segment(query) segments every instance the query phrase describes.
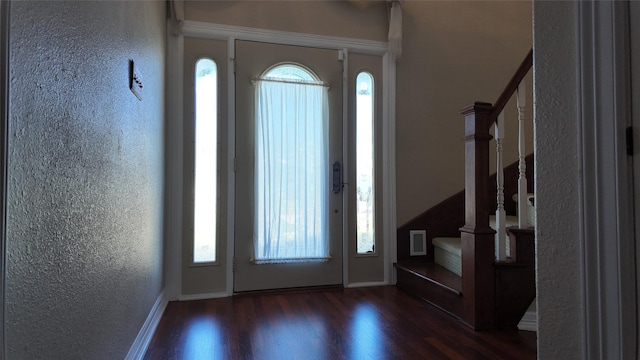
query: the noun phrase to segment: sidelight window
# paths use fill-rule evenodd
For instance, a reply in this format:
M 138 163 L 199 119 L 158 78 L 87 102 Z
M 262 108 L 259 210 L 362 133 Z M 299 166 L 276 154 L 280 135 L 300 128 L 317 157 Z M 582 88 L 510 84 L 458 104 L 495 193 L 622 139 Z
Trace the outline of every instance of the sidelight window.
M 199 263 L 216 262 L 217 226 L 217 210 L 218 206 L 217 195 L 217 148 L 218 138 L 217 129 L 218 125 L 217 92 L 218 81 L 216 64 L 213 60 L 204 58 L 197 61 L 195 75 L 195 136 L 194 145 L 195 149 L 194 216 L 193 263 Z
M 356 79 L 356 202 L 357 254 L 375 253 L 375 193 L 374 158 L 374 83 L 372 75 L 367 72 L 360 72 Z

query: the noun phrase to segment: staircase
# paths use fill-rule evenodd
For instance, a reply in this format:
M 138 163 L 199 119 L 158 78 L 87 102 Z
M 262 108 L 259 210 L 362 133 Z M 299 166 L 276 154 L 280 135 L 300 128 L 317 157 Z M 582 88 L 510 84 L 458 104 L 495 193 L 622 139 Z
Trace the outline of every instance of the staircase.
M 495 104 L 476 103 L 462 110 L 465 120 L 465 190 L 440 203 L 398 229 L 397 286 L 429 302 L 456 317 L 474 329 L 515 328 L 535 297 L 535 252 L 534 241 L 535 207 L 534 196 L 526 191 L 533 188 L 533 155 L 525 157 L 524 151 L 523 112 L 524 100 L 520 98 L 524 92 L 523 79 L 532 66 L 532 52 L 530 52 Z M 518 97 L 519 147 L 519 161 L 505 168 L 502 167 L 503 110 L 508 101 L 517 92 Z M 426 229 L 427 255 L 411 256 L 410 230 Z M 497 162 L 496 174 L 489 176 L 489 140 L 493 139 L 489 131 L 493 126 L 495 131 Z M 495 216 L 488 215 L 494 210 Z
M 461 246 L 461 237 L 436 237 L 431 240 L 434 248 L 434 262 L 438 265 L 459 276 L 462 276 L 462 266 L 461 257 L 462 253 Z M 535 223 L 535 218 L 534 195 L 531 193 L 527 193 L 527 223 L 528 227 L 533 227 Z M 508 229 L 517 229 L 519 225 L 519 217 L 516 215 L 507 215 L 505 218 L 505 227 Z M 496 220 L 496 216 L 490 216 L 490 227 L 497 232 Z M 506 246 L 506 252 L 510 253 L 511 240 L 507 236 L 505 240 Z M 515 193 L 512 200 L 517 203 L 518 199 Z

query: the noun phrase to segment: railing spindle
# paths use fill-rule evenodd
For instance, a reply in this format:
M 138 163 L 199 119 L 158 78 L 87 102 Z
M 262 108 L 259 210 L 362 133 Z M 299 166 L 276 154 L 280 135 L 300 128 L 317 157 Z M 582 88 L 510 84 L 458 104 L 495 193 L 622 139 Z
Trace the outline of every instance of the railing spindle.
M 496 260 L 503 261 L 507 259 L 506 224 L 506 215 L 504 207 L 504 188 L 503 155 L 504 123 L 504 112 L 501 112 L 498 117 L 495 126 L 496 154 L 496 175 L 497 197 L 496 220 L 496 250 Z
M 526 168 L 525 155 L 525 135 L 524 122 L 525 118 L 524 109 L 526 105 L 526 94 L 525 81 L 522 80 L 517 89 L 517 102 L 518 120 L 519 136 L 518 140 L 519 162 L 518 193 L 518 223 L 519 228 L 529 228 L 527 198 L 528 189 L 527 188 Z

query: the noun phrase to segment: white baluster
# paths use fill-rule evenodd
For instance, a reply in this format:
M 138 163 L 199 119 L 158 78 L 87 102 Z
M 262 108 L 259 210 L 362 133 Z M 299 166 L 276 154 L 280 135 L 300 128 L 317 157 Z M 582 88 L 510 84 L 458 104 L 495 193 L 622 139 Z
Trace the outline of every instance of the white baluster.
M 530 226 L 528 223 L 527 191 L 527 186 L 525 154 L 525 135 L 524 122 L 525 118 L 524 109 L 526 105 L 526 94 L 525 81 L 523 80 L 519 85 L 517 91 L 517 108 L 518 114 L 519 136 L 518 140 L 519 142 L 518 148 L 519 154 L 519 166 L 518 189 L 518 216 L 519 228 L 526 228 Z
M 503 150 L 504 128 L 504 112 L 501 112 L 495 125 L 496 155 L 497 153 L 496 168 L 497 203 L 496 214 L 496 259 L 499 261 L 503 261 L 507 259 L 506 222 L 506 217 L 504 207 L 504 185 L 503 162 Z

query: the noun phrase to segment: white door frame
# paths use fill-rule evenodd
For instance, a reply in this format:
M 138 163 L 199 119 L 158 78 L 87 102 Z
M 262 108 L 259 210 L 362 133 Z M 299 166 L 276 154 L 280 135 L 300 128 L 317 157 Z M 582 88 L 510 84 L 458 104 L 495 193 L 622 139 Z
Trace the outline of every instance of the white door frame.
M 182 136 L 182 60 L 184 36 L 226 40 L 228 44 L 229 62 L 228 79 L 234 79 L 234 68 L 235 40 L 258 41 L 286 45 L 327 48 L 349 52 L 379 55 L 383 57 L 383 79 L 385 86 L 383 99 L 382 158 L 383 188 L 382 208 L 383 214 L 383 242 L 385 258 L 385 271 L 384 284 L 394 283 L 393 264 L 396 260 L 396 227 L 395 160 L 395 60 L 388 50 L 388 43 L 375 41 L 287 32 L 191 21 L 182 21 L 179 33 L 168 36 L 168 48 L 167 64 L 168 70 L 167 107 L 167 134 L 177 139 L 167 139 L 167 185 L 168 193 L 181 188 L 182 181 L 179 177 L 181 172 Z M 170 300 L 179 298 L 181 294 L 181 266 L 180 261 L 182 224 L 179 220 L 183 203 L 180 194 L 170 194 L 166 206 L 168 221 L 165 228 L 167 249 L 166 264 L 166 291 Z M 230 80 L 228 83 L 229 163 L 228 175 L 229 193 L 235 193 L 235 176 L 233 167 L 235 154 L 235 82 Z M 235 235 L 233 230 L 235 209 L 234 199 L 231 195 L 227 204 L 228 219 L 227 226 L 227 281 L 226 294 L 219 294 L 230 296 L 233 292 L 233 243 Z M 347 263 L 348 257 L 345 252 L 343 268 L 348 269 Z M 345 270 L 344 286 L 349 285 Z
M 578 24 L 579 28 L 579 49 L 578 58 L 581 94 L 579 94 L 581 115 L 582 202 L 580 207 L 582 220 L 584 292 L 585 298 L 583 334 L 584 338 L 583 359 L 628 359 L 636 357 L 636 286 L 632 175 L 631 159 L 626 153 L 626 129 L 631 123 L 630 54 L 629 31 L 629 9 L 627 1 L 586 1 L 579 4 Z

